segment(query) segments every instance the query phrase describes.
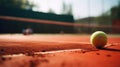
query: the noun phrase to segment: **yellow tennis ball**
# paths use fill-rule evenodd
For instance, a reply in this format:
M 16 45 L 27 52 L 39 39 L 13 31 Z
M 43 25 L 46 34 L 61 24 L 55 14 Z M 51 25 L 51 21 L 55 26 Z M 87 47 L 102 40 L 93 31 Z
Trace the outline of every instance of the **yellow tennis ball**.
M 97 48 L 101 48 L 105 46 L 107 43 L 107 34 L 102 31 L 97 31 L 95 32 L 91 35 L 90 40 L 91 44 Z

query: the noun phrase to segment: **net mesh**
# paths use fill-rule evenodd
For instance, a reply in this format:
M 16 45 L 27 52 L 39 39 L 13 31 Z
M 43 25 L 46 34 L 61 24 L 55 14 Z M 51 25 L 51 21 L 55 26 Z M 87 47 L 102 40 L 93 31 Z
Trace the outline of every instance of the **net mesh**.
M 75 32 L 78 33 L 82 33 L 80 32 L 85 33 L 91 33 L 98 30 L 104 31 L 110 33 L 111 33 L 116 30 L 119 30 L 120 28 L 119 26 L 105 25 L 101 25 L 91 24 L 83 23 L 85 24 L 81 23 L 77 23 L 73 22 L 75 23 L 67 22 L 63 22 L 51 20 L 44 20 L 38 19 L 24 18 L 20 17 L 6 16 L 0 16 L 0 19 L 10 21 L 16 22 L 17 21 L 25 22 L 34 23 L 38 23 L 43 24 L 48 26 L 51 25 L 57 26 L 55 27 L 54 28 L 56 28 L 56 27 L 62 29 L 58 31 L 62 32 L 60 31 L 65 32 L 64 29 L 70 30 Z M 74 30 L 71 30 L 72 27 Z M 55 30 L 53 28 L 51 30 Z M 45 30 L 45 27 L 44 28 Z

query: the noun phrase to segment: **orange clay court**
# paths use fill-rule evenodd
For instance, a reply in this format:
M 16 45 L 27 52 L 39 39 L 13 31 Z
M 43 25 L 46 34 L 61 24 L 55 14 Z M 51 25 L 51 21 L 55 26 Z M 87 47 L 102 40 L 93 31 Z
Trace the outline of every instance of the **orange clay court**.
M 97 49 L 90 44 L 90 35 L 76 34 L 39 34 L 27 35 L 25 36 L 21 34 L 1 34 L 0 37 L 0 67 L 120 67 L 120 35 L 108 35 L 108 41 L 106 46 L 102 49 Z

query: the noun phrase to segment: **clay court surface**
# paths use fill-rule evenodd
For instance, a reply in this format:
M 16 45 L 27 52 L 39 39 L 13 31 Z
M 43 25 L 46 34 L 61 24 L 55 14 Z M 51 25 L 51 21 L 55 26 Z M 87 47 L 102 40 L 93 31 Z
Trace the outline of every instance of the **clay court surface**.
M 39 34 L 27 35 L 25 36 L 21 34 L 1 34 L 0 37 L 0 67 L 120 67 L 120 35 L 108 35 L 108 42 L 106 46 L 102 49 L 97 49 L 91 45 L 89 41 L 90 35 L 78 34 Z

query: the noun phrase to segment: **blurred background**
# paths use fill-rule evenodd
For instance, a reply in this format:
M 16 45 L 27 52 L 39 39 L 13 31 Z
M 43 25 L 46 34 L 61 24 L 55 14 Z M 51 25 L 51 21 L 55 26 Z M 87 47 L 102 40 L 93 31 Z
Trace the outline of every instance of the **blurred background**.
M 91 33 L 95 31 L 100 30 L 110 33 L 120 34 L 120 0 L 0 0 L 0 33 L 21 33 L 23 29 L 30 28 L 34 31 L 34 33 L 73 33 Z

